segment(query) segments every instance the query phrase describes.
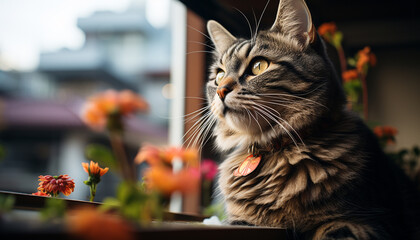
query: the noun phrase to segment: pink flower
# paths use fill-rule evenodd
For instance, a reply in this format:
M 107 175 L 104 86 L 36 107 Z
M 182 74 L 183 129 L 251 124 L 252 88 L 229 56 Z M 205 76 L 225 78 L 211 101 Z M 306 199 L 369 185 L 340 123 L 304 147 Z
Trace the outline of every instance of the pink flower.
M 218 166 L 217 163 L 210 159 L 204 159 L 201 163 L 201 175 L 207 180 L 212 181 L 216 175 L 218 170 Z

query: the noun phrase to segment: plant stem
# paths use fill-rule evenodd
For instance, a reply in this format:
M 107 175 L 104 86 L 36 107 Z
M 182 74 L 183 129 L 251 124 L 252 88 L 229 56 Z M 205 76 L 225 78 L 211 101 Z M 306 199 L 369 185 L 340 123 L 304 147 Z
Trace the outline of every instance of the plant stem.
M 127 158 L 122 139 L 122 134 L 117 131 L 111 131 L 110 134 L 110 139 L 111 145 L 118 161 L 120 165 L 122 177 L 127 180 L 130 181 L 134 182 L 135 181 L 135 177 L 134 166 L 131 166 L 131 165 Z
M 338 47 L 340 48 L 337 48 L 338 52 L 338 54 L 340 62 L 341 69 L 341 73 L 344 73 L 347 69 L 347 64 L 344 51 L 342 47 Z
M 93 202 L 94 199 L 96 194 L 96 184 L 92 184 L 90 187 L 90 202 Z
M 363 93 L 363 108 L 364 120 L 367 121 L 368 117 L 368 93 L 367 89 L 366 76 L 365 74 L 361 74 L 361 78 Z

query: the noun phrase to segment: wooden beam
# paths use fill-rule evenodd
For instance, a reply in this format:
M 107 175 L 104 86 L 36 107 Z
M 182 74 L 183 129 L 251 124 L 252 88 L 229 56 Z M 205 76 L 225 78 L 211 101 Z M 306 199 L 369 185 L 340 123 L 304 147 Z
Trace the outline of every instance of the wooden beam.
M 203 88 L 205 81 L 206 74 L 205 62 L 206 56 L 205 51 L 207 50 L 203 44 L 207 38 L 203 34 L 206 32 L 205 27 L 205 21 L 200 17 L 190 10 L 187 10 L 187 41 L 186 74 L 186 85 L 185 114 L 191 113 L 203 107 L 203 103 L 202 99 L 204 95 Z M 200 206 L 200 189 L 197 189 L 197 192 L 189 194 L 184 197 L 183 211 L 189 213 L 198 213 L 201 211 Z M 198 119 L 197 117 L 194 121 L 185 122 L 185 131 L 188 131 Z M 185 139 L 191 139 L 196 136 L 192 136 L 194 131 L 190 131 L 186 136 Z

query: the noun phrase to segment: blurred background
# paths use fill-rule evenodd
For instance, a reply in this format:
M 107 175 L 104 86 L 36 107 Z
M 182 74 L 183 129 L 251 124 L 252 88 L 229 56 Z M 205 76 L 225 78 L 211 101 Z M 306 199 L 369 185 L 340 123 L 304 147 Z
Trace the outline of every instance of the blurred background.
M 260 29 L 268 28 L 273 23 L 279 0 L 270 0 L 264 13 L 265 1 L 245 0 L 116 0 L 0 0 L 0 157 L 0 190 L 28 193 L 36 192 L 38 176 L 48 174 L 54 175 L 67 174 L 76 181 L 75 191 L 69 198 L 86 200 L 89 192 L 82 182 L 87 176 L 80 164 L 88 161 L 85 155 L 85 146 L 91 143 L 109 145 L 107 137 L 104 133 L 93 131 L 84 125 L 79 116 L 81 106 L 87 98 L 95 93 L 109 89 L 129 89 L 143 96 L 150 103 L 150 113 L 140 114 L 128 120 L 125 135 L 129 156 L 133 158 L 141 145 L 147 142 L 158 145 L 180 144 L 183 135 L 195 122 L 184 123 L 183 115 L 193 112 L 207 103 L 202 99 L 210 57 L 211 42 L 206 36 L 205 22 L 210 19 L 216 19 L 236 36 L 249 37 L 249 27 L 244 15 L 250 20 L 253 29 L 262 14 Z M 348 57 L 353 56 L 362 48 L 369 45 L 377 60 L 376 65 L 370 69 L 367 78 L 369 97 L 369 121 L 376 124 L 389 125 L 398 129 L 395 143 L 387 148 L 392 152 L 409 149 L 420 144 L 420 113 L 418 105 L 420 101 L 420 70 L 419 66 L 420 46 L 420 6 L 415 0 L 402 0 L 398 2 L 386 0 L 356 0 L 352 1 L 320 0 L 306 0 L 316 27 L 324 23 L 334 21 L 343 35 L 343 48 Z M 114 195 L 117 179 L 114 174 L 106 174 L 98 188 L 96 200 L 100 201 L 106 196 Z M 220 161 L 221 157 L 216 154 L 210 142 L 204 147 L 203 157 Z M 420 172 L 419 156 L 415 156 L 414 172 Z M 196 206 L 199 198 L 194 197 L 192 206 Z M 194 207 L 190 211 L 197 212 Z
M 77 199 L 86 199 L 88 188 L 81 183 L 88 177 L 81 167 L 81 161 L 87 162 L 84 151 L 86 145 L 92 143 L 109 144 L 104 133 L 91 131 L 80 119 L 80 107 L 87 98 L 97 92 L 109 89 L 129 89 L 143 96 L 151 106 L 149 114 L 139 115 L 129 120 L 125 135 L 129 156 L 133 159 L 142 141 L 160 145 L 168 144 L 168 127 L 170 88 L 169 83 L 171 44 L 170 9 L 171 5 L 169 0 L 95 0 L 90 1 L 78 0 L 65 1 L 45 0 L 36 1 L 28 0 L 0 0 L 0 89 L 0 144 L 4 150 L 4 157 L 0 164 L 0 189 L 26 193 L 36 192 L 38 175 L 54 175 L 67 174 L 76 181 L 75 191 L 70 198 Z M 103 181 L 107 183 L 100 186 L 106 189 L 99 190 L 97 200 L 101 200 L 103 196 L 113 194 L 115 177 L 110 174 L 103 177 Z

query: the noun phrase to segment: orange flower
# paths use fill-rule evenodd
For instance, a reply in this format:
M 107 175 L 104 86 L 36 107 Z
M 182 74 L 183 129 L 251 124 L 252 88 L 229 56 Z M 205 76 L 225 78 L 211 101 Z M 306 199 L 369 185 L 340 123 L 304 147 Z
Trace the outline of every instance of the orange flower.
M 75 186 L 74 180 L 72 179 L 67 175 L 52 176 L 50 175 L 40 175 L 39 178 L 40 183 L 39 184 L 38 191 L 40 191 L 51 195 L 52 196 L 56 196 L 61 192 L 66 196 L 70 195 L 74 190 Z
M 118 114 L 122 116 L 126 116 L 131 114 L 137 111 L 148 111 L 148 105 L 146 101 L 138 95 L 129 90 L 124 90 L 120 92 L 113 90 L 107 90 L 91 97 L 85 104 L 82 109 L 82 120 L 87 124 L 93 128 L 99 130 L 104 128 L 107 122 L 109 116 L 113 114 Z
M 324 23 L 318 27 L 318 32 L 321 36 L 325 36 L 327 34 L 334 35 L 337 29 L 336 24 L 334 22 L 330 22 L 328 23 Z
M 132 113 L 138 110 L 143 111 L 141 110 L 146 110 L 148 109 L 148 105 L 146 101 L 138 95 L 134 94 L 132 91 L 126 90 L 119 93 L 119 107 L 120 111 L 123 115 L 127 115 Z
M 383 129 L 381 126 L 376 126 L 373 131 L 375 135 L 379 138 L 383 137 L 384 134 Z
M 87 163 L 83 162 L 82 165 L 85 171 L 86 172 L 91 176 L 101 177 L 102 176 L 106 173 L 107 173 L 109 169 L 108 167 L 104 168 L 99 167 L 98 163 L 96 163 L 92 161 L 90 161 L 90 165 Z
M 144 162 L 146 162 L 152 166 L 160 164 L 162 164 L 162 160 L 163 160 L 167 161 L 167 157 L 165 155 L 163 151 L 156 147 L 151 145 L 144 145 L 146 146 L 142 147 L 135 158 L 135 163 L 140 164 Z
M 87 208 L 86 207 L 69 211 L 66 218 L 66 224 L 67 228 L 72 235 L 76 237 L 81 239 L 92 240 L 110 240 L 114 239 L 127 240 L 134 240 L 134 230 L 132 226 L 122 218 L 120 216 L 99 211 L 96 209 L 91 207 Z
M 373 131 L 374 131 L 374 133 L 378 138 L 383 145 L 387 145 L 394 144 L 395 142 L 395 137 L 398 132 L 396 128 L 389 126 L 376 126 Z
M 365 65 L 368 64 L 373 67 L 376 63 L 376 57 L 371 51 L 370 47 L 365 47 L 365 48 L 359 51 L 358 54 L 358 59 L 356 65 L 357 70 L 360 72 L 362 72 Z
M 344 81 L 344 82 L 348 82 L 359 78 L 359 74 L 357 70 L 355 69 L 350 69 L 352 70 L 348 70 L 342 73 L 342 77 Z
M 35 193 L 32 193 L 32 195 L 41 196 L 50 197 L 51 195 L 41 191 L 39 191 Z
M 176 173 L 173 173 L 171 168 L 160 166 L 150 167 L 145 173 L 146 184 L 149 189 L 153 189 L 166 195 L 169 195 L 174 192 L 177 191 L 184 193 L 192 192 L 197 190 L 200 177 L 198 169 L 194 168 L 189 168 L 183 169 Z
M 391 136 L 395 136 L 398 132 L 396 128 L 389 126 L 384 126 L 383 129 L 385 135 Z
M 135 163 L 139 164 L 145 161 L 151 165 L 164 164 L 172 164 L 172 161 L 176 158 L 181 159 L 186 165 L 191 166 L 198 166 L 198 152 L 194 149 L 187 149 L 175 147 L 170 147 L 165 149 L 161 149 L 151 145 L 147 145 L 142 147 L 135 158 Z

